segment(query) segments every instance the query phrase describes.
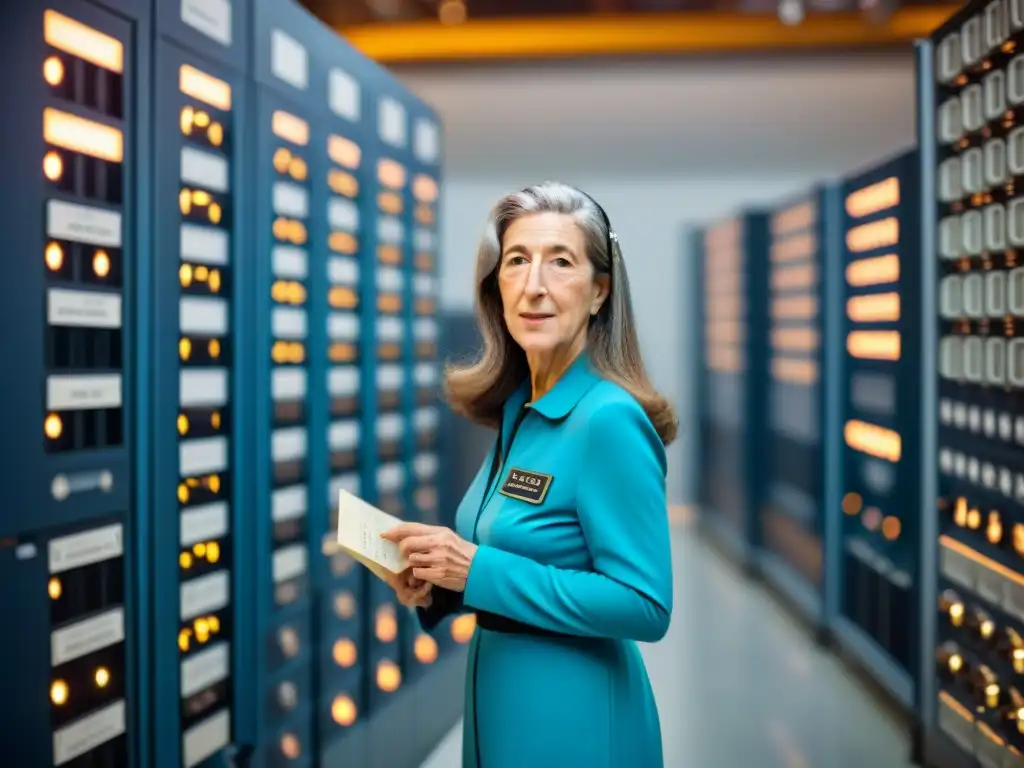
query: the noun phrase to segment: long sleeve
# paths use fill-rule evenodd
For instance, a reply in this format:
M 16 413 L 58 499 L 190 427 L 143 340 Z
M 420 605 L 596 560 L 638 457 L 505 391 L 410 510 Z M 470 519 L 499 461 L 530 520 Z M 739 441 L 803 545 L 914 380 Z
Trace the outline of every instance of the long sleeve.
M 417 608 L 416 612 L 421 628 L 426 632 L 430 632 L 448 616 L 463 611 L 463 593 L 435 586 L 431 591 L 432 597 L 432 602 L 429 608 Z
M 486 545 L 478 548 L 471 566 L 464 597 L 465 606 L 498 614 L 551 631 L 580 636 L 603 637 L 653 642 L 663 637 L 669 625 L 673 601 L 670 539 L 665 490 L 665 455 L 662 443 L 643 411 L 634 401 L 609 402 L 591 415 L 577 493 L 578 514 L 593 563 L 593 572 L 564 570 Z

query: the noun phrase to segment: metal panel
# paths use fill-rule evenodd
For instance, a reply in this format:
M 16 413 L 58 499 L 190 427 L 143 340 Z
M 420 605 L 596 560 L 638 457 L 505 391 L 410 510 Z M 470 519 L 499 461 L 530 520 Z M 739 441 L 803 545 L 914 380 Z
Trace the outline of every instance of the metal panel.
M 320 550 L 327 509 L 320 504 L 326 484 L 326 285 L 325 262 L 327 193 L 319 178 L 326 155 L 322 116 L 326 111 L 326 74 L 314 53 L 322 30 L 314 18 L 293 3 L 267 0 L 255 4 L 254 74 L 256 81 L 255 109 L 251 113 L 257 136 L 251 167 L 255 197 L 254 220 L 253 357 L 254 533 L 251 543 L 255 560 L 251 588 L 256 648 L 256 685 L 250 706 L 258 764 L 270 768 L 312 760 L 316 752 L 316 606 L 311 599 L 313 563 Z
M 919 188 L 916 152 L 909 152 L 842 181 L 844 258 L 843 329 L 846 374 L 843 378 L 842 411 L 843 456 L 841 577 L 842 593 L 839 609 L 838 636 L 885 687 L 909 709 L 913 702 L 917 632 L 915 609 L 919 515 L 912 510 L 923 509 L 918 483 L 921 437 L 919 412 L 921 276 L 918 261 Z
M 10 116 L 7 139 L 0 153 L 10 189 L 0 218 L 9 252 L 0 320 L 9 331 L 2 349 L 10 367 L 2 385 L 7 408 L 2 427 L 8 447 L 0 474 L 6 490 L 0 532 L 0 603 L 18 631 L 4 633 L 0 648 L 7 670 L 0 719 L 10 737 L 0 740 L 0 762 L 12 765 L 61 766 L 75 760 L 125 767 L 136 762 L 144 746 L 138 726 L 147 721 L 138 672 L 149 652 L 138 632 L 138 581 L 146 509 L 136 504 L 137 374 L 135 316 L 146 258 L 139 192 L 149 180 L 139 160 L 148 151 L 145 105 L 139 101 L 146 78 L 148 19 L 133 3 L 118 4 L 130 19 L 88 3 L 59 0 L 45 4 L 23 4 L 6 9 L 2 51 L 5 76 L 2 88 Z
M 178 44 L 179 26 L 160 27 L 154 70 L 156 155 L 153 324 L 153 421 L 154 636 L 158 638 L 154 668 L 155 714 L 154 765 L 193 766 L 252 736 L 238 729 L 239 713 L 251 696 L 251 646 L 241 589 L 248 560 L 245 519 L 252 502 L 245 472 L 247 387 L 243 374 L 248 340 L 244 331 L 248 275 L 244 160 L 250 147 L 246 121 L 247 89 L 243 75 Z
M 941 765 L 963 763 L 970 756 L 982 764 L 1019 765 L 1024 742 L 1019 723 L 1020 695 L 1016 679 L 1024 670 L 1024 577 L 1020 574 L 1024 549 L 1024 417 L 1019 394 L 1024 382 L 1024 346 L 1018 327 L 1024 314 L 1024 273 L 1019 262 L 1024 204 L 1017 191 L 1024 138 L 1019 122 L 1024 64 L 1019 52 L 1024 24 L 1018 3 L 972 2 L 936 31 L 919 56 L 920 136 L 924 170 L 935 180 L 927 189 L 924 220 L 931 229 L 934 246 L 925 253 L 938 303 L 928 320 L 937 328 L 937 402 L 928 417 L 937 427 L 937 519 L 931 520 L 927 549 L 938 548 L 931 578 L 938 580 L 923 609 L 931 620 L 923 654 L 932 655 L 926 699 L 922 704 L 928 758 Z
M 826 356 L 835 323 L 827 295 L 836 276 L 836 263 L 828 260 L 828 243 L 834 224 L 830 219 L 830 190 L 820 187 L 773 210 L 769 220 L 769 303 L 770 333 L 767 440 L 765 493 L 759 519 L 764 546 L 762 565 L 766 576 L 782 589 L 808 619 L 823 627 L 826 574 L 825 552 L 827 483 L 825 453 L 828 391 L 835 386 L 835 375 L 826 374 Z
M 755 516 L 763 494 L 764 472 L 762 453 L 764 446 L 767 364 L 768 325 L 767 220 L 763 213 L 749 212 L 707 228 L 701 238 L 701 270 L 703 282 L 703 376 L 701 412 L 702 475 L 700 504 L 705 513 L 704 521 L 739 558 L 752 567 L 751 555 L 761 542 Z

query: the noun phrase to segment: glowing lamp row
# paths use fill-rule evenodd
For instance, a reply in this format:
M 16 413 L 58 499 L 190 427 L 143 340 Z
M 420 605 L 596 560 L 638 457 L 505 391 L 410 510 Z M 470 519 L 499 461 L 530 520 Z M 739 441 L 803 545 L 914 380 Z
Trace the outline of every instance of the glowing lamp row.
M 939 223 L 938 238 L 938 248 L 940 257 L 947 260 L 955 260 L 964 257 L 974 257 L 1024 247 L 1024 198 L 1015 198 L 1004 204 L 994 203 L 979 209 L 971 209 L 958 216 L 954 215 L 943 218 Z
M 983 273 L 954 274 L 946 277 L 940 282 L 939 303 L 940 316 L 948 320 L 967 318 L 979 320 L 985 318 L 1001 319 L 1009 316 L 1024 317 L 1024 266 L 1010 271 L 990 271 Z
M 981 83 L 969 84 L 958 94 L 948 99 L 939 106 L 937 133 L 940 142 L 947 145 L 956 144 L 967 134 L 979 131 L 990 122 L 1003 122 L 1007 109 L 1024 104 L 1024 56 L 1017 56 L 1010 61 L 1005 70 L 995 69 L 986 74 Z
M 940 340 L 939 355 L 939 373 L 942 378 L 956 382 L 1019 389 L 1024 388 L 1024 339 L 1007 339 L 1002 337 L 956 336 L 945 336 Z
M 948 158 L 939 165 L 939 200 L 945 203 L 954 203 L 970 195 L 973 206 L 992 201 L 982 193 L 1011 183 L 1013 177 L 1024 172 L 1024 127 L 1013 130 L 1006 139 L 998 138 L 989 140 L 981 147 L 970 147 L 961 155 Z
M 981 62 L 984 58 L 1001 50 L 1012 50 L 1012 47 L 1004 48 L 1010 41 L 1011 36 L 1024 28 L 1024 11 L 1017 0 L 1006 2 L 996 0 L 987 4 L 983 13 L 967 19 L 958 30 L 952 31 L 939 42 L 936 63 L 936 81 L 946 84 L 962 84 L 965 72 Z

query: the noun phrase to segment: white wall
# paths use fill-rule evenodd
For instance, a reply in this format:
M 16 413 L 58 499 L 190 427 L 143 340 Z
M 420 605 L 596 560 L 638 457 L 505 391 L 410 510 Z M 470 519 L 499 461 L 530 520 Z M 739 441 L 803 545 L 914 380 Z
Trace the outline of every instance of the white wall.
M 655 384 L 679 406 L 684 435 L 670 451 L 669 500 L 687 501 L 693 486 L 684 459 L 694 451 L 693 377 L 697 374 L 693 346 L 683 329 L 690 316 L 681 298 L 694 266 L 683 251 L 685 228 L 749 204 L 767 203 L 796 192 L 814 180 L 851 170 L 902 149 L 913 142 L 913 68 L 908 56 L 879 60 L 811 60 L 775 62 L 603 64 L 585 69 L 575 64 L 398 72 L 402 78 L 441 113 L 446 129 L 447 174 L 443 204 L 442 305 L 453 308 L 470 308 L 476 240 L 490 205 L 504 193 L 549 177 L 580 185 L 603 204 L 619 234 L 628 268 L 644 353 Z

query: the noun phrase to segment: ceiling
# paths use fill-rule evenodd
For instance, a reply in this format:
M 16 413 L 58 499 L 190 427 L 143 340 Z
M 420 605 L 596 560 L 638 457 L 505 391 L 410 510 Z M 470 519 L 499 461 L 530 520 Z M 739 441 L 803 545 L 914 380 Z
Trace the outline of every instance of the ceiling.
M 298 0 L 304 6 L 328 25 L 335 28 L 438 19 L 446 10 L 461 5 L 460 15 L 451 18 L 488 19 L 565 16 L 586 16 L 598 14 L 626 15 L 669 12 L 704 13 L 711 11 L 774 15 L 779 12 L 780 0 Z M 855 11 L 867 2 L 891 6 L 941 5 L 935 0 L 805 0 L 803 4 L 811 11 Z
M 397 77 L 438 111 L 444 126 L 447 176 L 464 178 L 532 178 L 553 175 L 688 176 L 715 177 L 846 172 L 908 146 L 914 141 L 914 65 L 911 53 L 900 55 L 743 60 L 707 62 L 680 60 L 498 65 L 474 67 L 396 67 Z

